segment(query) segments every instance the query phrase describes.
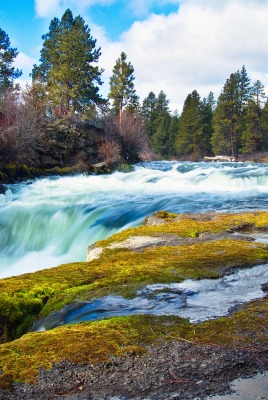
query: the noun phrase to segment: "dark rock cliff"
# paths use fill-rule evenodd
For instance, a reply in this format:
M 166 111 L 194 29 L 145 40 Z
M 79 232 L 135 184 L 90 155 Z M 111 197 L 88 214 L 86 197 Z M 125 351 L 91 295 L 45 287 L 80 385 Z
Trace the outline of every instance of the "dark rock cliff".
M 0 159 L 0 183 L 11 183 L 19 181 L 23 179 L 29 179 L 40 175 L 57 174 L 62 174 L 74 172 L 84 172 L 91 171 L 93 165 L 102 161 L 99 151 L 102 144 L 103 134 L 103 130 L 92 123 L 79 120 L 63 119 L 55 120 L 47 124 L 41 137 L 37 144 L 31 149 L 29 149 L 29 156 L 26 162 L 20 163 L 15 160 L 10 160 L 10 163 L 1 164 Z

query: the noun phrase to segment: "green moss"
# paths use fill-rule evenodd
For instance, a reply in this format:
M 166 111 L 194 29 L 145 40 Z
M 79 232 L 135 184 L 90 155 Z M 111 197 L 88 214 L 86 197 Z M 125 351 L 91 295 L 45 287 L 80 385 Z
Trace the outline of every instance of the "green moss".
M 158 344 L 164 341 L 185 341 L 199 346 L 203 344 L 238 347 L 247 346 L 257 344 L 267 346 L 268 340 L 267 332 L 268 328 L 268 299 L 261 299 L 244 306 L 242 310 L 229 317 L 225 317 L 199 324 L 193 324 L 179 317 L 141 315 L 125 317 L 118 317 L 107 320 L 64 326 L 46 332 L 30 333 L 15 341 L 0 346 L 0 367 L 4 372 L 4 384 L 10 383 L 10 377 L 14 380 L 32 383 L 36 381 L 37 374 L 40 367 L 51 368 L 53 363 L 65 360 L 75 363 L 94 363 L 109 362 L 111 356 L 117 356 L 121 357 L 127 354 L 141 354 L 145 352 L 148 344 Z
M 39 367 L 51 368 L 52 363 L 66 360 L 79 363 L 97 363 L 109 361 L 110 356 L 123 356 L 128 353 L 141 353 L 145 352 L 145 345 L 156 342 L 171 332 L 176 333 L 181 326 L 181 332 L 188 323 L 188 322 L 179 318 L 168 317 L 136 316 L 130 317 L 120 317 L 102 321 L 65 326 L 53 330 L 40 333 L 30 333 L 15 341 L 5 344 L 0 347 L 0 367 L 6 375 L 11 375 L 13 379 L 30 383 L 35 382 L 37 372 Z
M 22 333 L 25 325 L 25 316 L 33 317 L 39 314 L 43 316 L 67 304 L 80 299 L 100 297 L 100 293 L 104 294 L 120 294 L 124 296 L 134 296 L 138 289 L 152 283 L 163 283 L 180 282 L 185 279 L 190 278 L 198 279 L 205 278 L 216 278 L 222 275 L 223 271 L 228 268 L 249 266 L 260 262 L 264 262 L 268 260 L 267 246 L 262 244 L 243 241 L 237 241 L 227 240 L 220 240 L 208 242 L 202 242 L 189 245 L 148 248 L 143 252 L 136 252 L 123 249 L 106 249 L 100 259 L 87 263 L 72 263 L 34 273 L 6 279 L 0 280 L 0 306 L 1 312 L 4 317 L 5 339 L 14 339 Z
M 115 166 L 117 171 L 125 173 L 129 173 L 129 172 L 133 171 L 133 166 L 130 164 L 125 163 L 121 163 L 121 164 Z
M 100 258 L 87 263 L 74 263 L 19 276 L 0 280 L 0 325 L 1 335 L 7 340 L 17 338 L 27 331 L 36 315 L 44 316 L 74 301 L 100 297 L 110 294 L 118 294 L 128 297 L 135 296 L 137 290 L 151 283 L 164 283 L 179 282 L 185 279 L 217 278 L 230 268 L 240 268 L 268 261 L 267 245 L 259 243 L 228 239 L 194 242 L 190 245 L 149 247 L 137 252 L 122 248 L 107 248 L 109 243 L 121 241 L 131 236 L 144 235 L 156 236 L 165 233 L 197 238 L 203 232 L 215 233 L 230 230 L 259 229 L 268 229 L 268 212 L 228 215 L 178 216 L 160 211 L 157 216 L 165 223 L 155 226 L 145 226 L 120 233 L 105 241 L 99 242 L 104 248 Z M 9 387 L 11 380 L 34 382 L 39 367 L 50 368 L 53 362 L 68 360 L 74 362 L 95 363 L 109 361 L 110 356 L 122 356 L 129 352 L 144 352 L 147 344 L 156 343 L 160 340 L 185 340 L 197 344 L 209 343 L 223 345 L 241 345 L 254 342 L 267 343 L 268 321 L 268 308 L 267 299 L 262 299 L 251 303 L 232 316 L 196 325 L 175 317 L 134 316 L 61 327 L 47 332 L 27 334 L 18 339 L 0 346 L 0 368 L 5 372 L 0 377 L 0 387 Z
M 155 215 L 167 222 L 161 225 L 135 228 L 114 235 L 106 241 L 98 242 L 104 246 L 104 250 L 100 258 L 89 263 L 74 263 L 62 265 L 58 267 L 6 279 L 0 280 L 0 330 L 3 340 L 10 340 L 18 337 L 27 331 L 33 319 L 39 315 L 44 316 L 74 301 L 94 298 L 110 294 L 120 294 L 127 297 L 135 296 L 137 290 L 148 284 L 178 282 L 188 278 L 198 279 L 205 278 L 216 278 L 222 275 L 227 269 L 252 265 L 267 261 L 268 257 L 267 246 L 263 244 L 227 239 L 193 243 L 189 245 L 173 246 L 149 247 L 139 252 L 119 248 L 111 249 L 107 248 L 108 244 L 126 239 L 130 236 L 147 235 L 155 236 L 165 233 L 170 233 L 194 238 L 204 232 L 221 232 L 232 229 L 243 229 L 251 227 L 255 229 L 266 229 L 268 225 L 268 212 L 263 212 L 231 215 L 227 214 L 213 214 L 201 216 L 179 216 L 162 211 Z
M 178 214 L 171 213 L 164 210 L 161 210 L 159 211 L 154 214 L 156 218 L 163 219 L 164 219 L 164 220 L 169 222 L 174 220 L 174 219 L 178 217 Z
M 118 233 L 105 240 L 98 241 L 95 246 L 104 247 L 108 247 L 110 244 L 123 241 L 133 236 L 158 236 L 164 234 L 174 234 L 186 238 L 198 237 L 201 233 L 222 233 L 228 231 L 243 231 L 268 229 L 268 212 L 262 211 L 252 213 L 238 214 L 222 214 L 218 213 L 199 215 L 180 215 L 172 214 L 161 211 L 154 215 L 163 222 L 167 222 L 159 225 L 148 226 L 144 225 L 138 228 L 131 228 Z

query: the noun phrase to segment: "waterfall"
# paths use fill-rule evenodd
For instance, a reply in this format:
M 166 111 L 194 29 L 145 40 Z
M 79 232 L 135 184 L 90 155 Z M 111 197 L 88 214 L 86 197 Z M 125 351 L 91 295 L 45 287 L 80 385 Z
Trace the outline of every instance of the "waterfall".
M 125 228 L 139 225 L 147 215 L 161 209 L 177 213 L 214 211 L 231 212 L 268 208 L 268 164 L 234 163 L 211 163 L 171 162 L 157 162 L 141 163 L 134 166 L 132 172 L 126 173 L 115 172 L 109 175 L 80 175 L 68 177 L 51 177 L 10 185 L 5 195 L 0 194 L 0 278 L 47 268 L 74 261 L 85 261 L 87 248 L 91 244 Z

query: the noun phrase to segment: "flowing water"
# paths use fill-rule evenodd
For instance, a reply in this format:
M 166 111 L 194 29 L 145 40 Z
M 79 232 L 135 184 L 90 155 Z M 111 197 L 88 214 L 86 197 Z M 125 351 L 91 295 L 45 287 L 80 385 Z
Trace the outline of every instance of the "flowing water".
M 235 212 L 246 210 L 268 209 L 268 164 L 232 163 L 151 162 L 136 165 L 131 173 L 116 172 L 110 175 L 83 175 L 68 177 L 50 177 L 8 186 L 9 189 L 5 195 L 0 195 L 0 277 L 5 277 L 46 268 L 73 261 L 85 261 L 87 246 L 120 230 L 140 224 L 146 216 L 160 209 L 178 213 L 214 211 Z
M 137 297 L 133 299 L 126 299 L 120 296 L 109 296 L 89 301 L 79 302 L 66 306 L 59 311 L 53 313 L 39 321 L 34 325 L 33 330 L 41 331 L 54 328 L 61 325 L 106 318 L 104 317 L 123 316 L 137 314 L 170 315 L 176 315 L 182 317 L 187 318 L 193 322 L 197 322 L 225 315 L 227 315 L 229 310 L 238 306 L 244 302 L 253 299 L 263 297 L 263 292 L 260 286 L 268 281 L 268 265 L 266 264 L 247 269 L 242 269 L 235 273 L 219 279 L 186 280 L 179 284 L 159 284 L 149 285 L 137 293 Z

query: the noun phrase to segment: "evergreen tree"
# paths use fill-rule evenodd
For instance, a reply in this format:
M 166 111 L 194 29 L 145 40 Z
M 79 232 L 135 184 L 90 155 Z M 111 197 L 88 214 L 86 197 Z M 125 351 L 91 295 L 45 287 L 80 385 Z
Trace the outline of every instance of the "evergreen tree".
M 265 97 L 264 89 L 264 85 L 258 80 L 251 86 L 250 97 L 248 100 L 247 106 L 245 107 L 244 118 L 243 131 L 241 137 L 241 153 L 248 154 L 260 151 L 264 148 L 265 135 L 265 125 L 264 121 L 262 117 L 263 111 L 261 106 L 264 102 Z
M 176 149 L 176 142 L 179 132 L 179 124 L 180 120 L 177 111 L 175 111 L 171 118 L 171 120 L 168 132 L 168 138 L 166 146 L 167 148 L 167 152 L 169 156 L 174 156 L 177 154 Z
M 268 151 L 268 102 L 267 100 L 263 108 L 262 107 L 261 124 L 263 131 L 263 142 L 262 146 L 261 151 Z
M 264 139 L 262 121 L 262 111 L 260 106 L 251 98 L 248 102 L 247 108 L 245 113 L 244 122 L 244 129 L 242 133 L 241 140 L 242 145 L 240 149 L 241 153 L 248 154 L 256 152 L 261 150 L 263 143 Z
M 241 70 L 234 73 L 227 79 L 223 89 L 219 97 L 213 120 L 213 124 L 214 132 L 211 140 L 213 152 L 216 153 L 230 155 L 234 157 L 238 156 L 238 150 L 241 146 L 242 133 L 245 131 L 245 115 L 247 108 L 248 102 L 250 98 L 251 92 L 250 80 L 244 65 Z
M 212 153 L 211 144 L 211 139 L 213 132 L 213 127 L 212 123 L 213 119 L 213 115 L 215 107 L 215 103 L 214 96 L 212 92 L 210 92 L 207 98 L 205 98 L 201 101 L 200 108 L 200 114 L 202 125 L 203 132 L 202 133 L 202 140 L 200 144 L 201 155 L 208 155 Z
M 155 102 L 155 111 L 153 115 L 153 119 L 151 123 L 152 136 L 151 137 L 151 143 L 154 151 L 162 155 L 168 155 L 168 146 L 167 142 L 169 139 L 169 131 L 168 133 L 169 125 L 171 120 L 171 116 L 169 110 L 169 101 L 165 93 L 161 90 L 158 95 Z M 162 130 L 167 129 L 165 133 Z M 159 149 L 163 149 L 160 151 Z
M 33 81 L 37 80 L 45 84 L 49 99 L 52 109 L 59 108 L 63 114 L 82 114 L 94 104 L 99 104 L 104 102 L 98 93 L 99 87 L 102 83 L 101 78 L 102 71 L 96 65 L 100 56 L 100 49 L 96 49 L 96 40 L 92 38 L 89 28 L 81 16 L 74 17 L 71 11 L 68 8 L 60 21 L 56 17 L 51 21 L 48 33 L 42 36 L 44 43 L 41 51 L 40 66 L 34 65 L 32 73 Z
M 154 123 L 157 117 L 156 108 L 156 97 L 154 93 L 150 92 L 147 97 L 143 100 L 143 102 L 141 110 L 141 116 L 144 118 L 146 131 L 149 139 L 151 139 L 155 130 L 155 125 Z
M 169 135 L 170 133 L 171 117 L 169 113 L 165 113 L 165 114 L 161 119 L 152 139 L 153 149 L 157 152 L 155 153 L 159 154 L 164 157 L 168 156 L 170 151 L 168 144 L 170 137 Z
M 110 80 L 110 88 L 109 97 L 113 102 L 113 108 L 117 115 L 118 114 L 121 120 L 122 116 L 123 110 L 127 110 L 133 112 L 138 110 L 139 106 L 139 98 L 136 94 L 134 86 L 134 69 L 131 63 L 126 61 L 127 57 L 123 51 L 120 56 L 117 60 L 115 65 L 113 69 L 113 74 Z
M 201 103 L 200 96 L 195 89 L 191 94 L 188 95 L 184 103 L 183 109 L 182 113 L 180 117 L 180 128 L 179 133 L 176 144 L 176 148 L 178 156 L 193 156 L 196 160 L 203 156 L 203 139 L 202 135 L 203 131 L 203 126 L 201 116 Z
M 237 115 L 240 116 L 243 112 L 247 104 L 250 97 L 251 89 L 251 82 L 249 77 L 248 76 L 245 66 L 243 65 L 240 72 L 239 69 L 236 74 L 237 78 Z
M 161 90 L 158 95 L 157 99 L 156 100 L 156 111 L 157 117 L 164 115 L 168 113 L 169 113 L 169 101 L 167 98 L 166 94 Z
M 3 95 L 5 91 L 13 86 L 14 79 L 19 78 L 23 73 L 17 69 L 13 65 L 14 61 L 18 54 L 17 49 L 11 47 L 10 41 L 8 36 L 5 31 L 0 28 L 0 95 Z
M 255 82 L 254 82 L 251 88 L 250 97 L 254 100 L 257 105 L 261 107 L 265 102 L 266 96 L 264 90 L 264 85 L 258 80 Z
M 230 155 L 236 157 L 238 153 L 238 136 L 239 134 L 238 127 L 238 74 L 237 73 L 229 75 L 231 77 L 227 79 L 222 92 L 221 93 L 218 100 L 213 119 L 213 133 L 211 141 L 214 154 L 219 154 Z

